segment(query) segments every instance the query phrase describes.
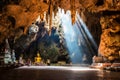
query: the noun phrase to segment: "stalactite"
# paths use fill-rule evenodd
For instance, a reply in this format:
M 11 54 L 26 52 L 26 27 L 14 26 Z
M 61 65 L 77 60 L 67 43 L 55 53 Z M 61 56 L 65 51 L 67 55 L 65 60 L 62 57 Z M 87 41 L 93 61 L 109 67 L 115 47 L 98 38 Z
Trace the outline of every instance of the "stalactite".
M 54 0 L 50 0 L 50 21 L 49 26 L 50 26 L 49 30 L 51 30 L 52 26 L 52 16 L 53 8 L 52 1 Z
M 52 18 L 53 6 L 53 0 L 49 0 L 49 7 L 47 12 L 46 13 L 46 18 L 47 24 L 49 21 L 49 30 L 48 28 L 49 32 L 48 30 L 50 36 L 51 32 L 52 24 Z
M 44 13 L 43 11 L 40 15 L 41 21 L 45 20 L 44 19 Z
M 58 13 L 58 7 L 56 6 L 53 7 L 54 16 L 55 18 L 57 11 Z
M 58 5 L 59 7 L 58 2 L 54 2 L 53 7 L 54 16 L 56 16 L 56 14 L 58 11 Z
M 47 11 L 46 13 L 46 20 L 47 24 L 49 20 L 49 16 Z
M 71 5 L 71 14 L 72 24 L 76 23 L 75 22 L 76 11 L 75 8 L 75 0 L 72 0 L 70 1 Z

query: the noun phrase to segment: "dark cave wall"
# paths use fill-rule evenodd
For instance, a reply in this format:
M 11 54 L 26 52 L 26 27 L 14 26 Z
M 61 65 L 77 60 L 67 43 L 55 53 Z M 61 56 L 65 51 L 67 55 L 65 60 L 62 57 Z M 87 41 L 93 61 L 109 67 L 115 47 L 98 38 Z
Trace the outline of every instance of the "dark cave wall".
M 100 39 L 102 31 L 101 26 L 99 21 L 100 19 L 100 14 L 92 13 L 87 10 L 85 10 L 82 15 L 84 14 L 84 15 L 83 19 L 86 24 L 88 29 L 89 29 L 90 32 L 93 37 L 93 38 L 95 41 L 98 47 L 100 43 Z M 81 15 L 81 17 L 82 17 L 82 16 Z

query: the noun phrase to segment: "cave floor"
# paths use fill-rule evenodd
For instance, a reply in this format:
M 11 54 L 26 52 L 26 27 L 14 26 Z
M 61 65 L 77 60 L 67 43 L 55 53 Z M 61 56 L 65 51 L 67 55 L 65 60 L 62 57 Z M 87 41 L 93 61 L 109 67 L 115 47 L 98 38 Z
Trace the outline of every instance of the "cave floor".
M 120 80 L 120 75 L 119 77 L 120 72 L 116 72 L 106 71 L 98 69 L 89 68 L 89 67 L 73 66 L 23 66 L 18 68 L 5 70 L 0 70 L 0 80 Z

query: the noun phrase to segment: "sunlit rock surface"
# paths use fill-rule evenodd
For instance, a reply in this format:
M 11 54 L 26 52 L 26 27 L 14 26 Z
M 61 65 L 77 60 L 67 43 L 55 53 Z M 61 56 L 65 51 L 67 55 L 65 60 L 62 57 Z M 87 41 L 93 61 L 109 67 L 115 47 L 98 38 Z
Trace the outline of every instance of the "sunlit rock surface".
M 120 55 L 120 23 L 119 25 L 120 20 L 120 16 L 109 16 L 105 17 L 102 17 L 100 21 L 101 23 L 102 31 L 101 40 L 99 48 L 99 51 L 101 55 L 106 57 L 110 60 L 112 60 L 119 59 Z

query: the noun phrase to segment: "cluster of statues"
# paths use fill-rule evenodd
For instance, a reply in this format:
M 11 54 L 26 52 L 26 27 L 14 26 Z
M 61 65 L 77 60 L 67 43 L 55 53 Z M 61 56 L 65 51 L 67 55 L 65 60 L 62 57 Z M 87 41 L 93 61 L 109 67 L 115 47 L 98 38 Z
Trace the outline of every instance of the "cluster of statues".
M 7 64 L 12 63 L 10 64 L 15 63 L 16 63 L 15 51 L 14 50 L 10 51 L 9 49 L 5 49 L 4 59 L 4 63 Z
M 44 63 L 41 57 L 39 51 L 37 54 L 35 58 L 34 57 L 34 61 L 30 61 L 32 60 L 29 58 L 27 60 L 23 59 L 23 55 L 20 56 L 18 60 L 17 61 L 15 55 L 16 57 L 15 52 L 15 50 L 10 51 L 9 49 L 5 49 L 5 50 L 4 54 L 5 52 L 4 57 L 4 64 L 13 64 L 26 65 L 43 65 Z M 48 64 L 50 64 L 50 62 L 48 59 Z
M 33 59 L 28 58 L 26 59 L 23 58 L 23 55 L 19 56 L 19 57 L 17 60 L 16 57 L 15 50 L 11 50 L 8 40 L 7 38 L 5 41 L 6 42 L 6 46 L 4 50 L 3 48 L 4 57 L 3 55 L 2 62 L 3 64 L 8 65 L 14 64 L 17 65 L 15 64 L 22 65 L 41 65 L 42 64 L 43 66 L 44 63 L 41 57 L 39 52 L 37 52 L 37 54 L 35 58 L 34 57 L 34 62 Z M 37 33 L 38 30 L 37 25 L 36 27 L 34 23 L 31 28 L 31 30 L 35 30 L 34 29 L 36 30 Z M 49 63 L 50 63 L 49 59 L 48 62 Z M 36 32 L 34 31 L 32 31 L 34 32 Z M 31 33 L 32 33 L 32 32 L 31 31 Z
M 45 65 L 45 64 L 42 59 L 39 52 L 36 54 L 36 58 L 35 56 L 33 63 L 29 57 L 25 62 L 22 56 L 20 56 L 19 61 L 18 60 L 19 64 L 31 66 L 29 65 Z M 48 59 L 48 64 L 50 64 L 50 61 Z

